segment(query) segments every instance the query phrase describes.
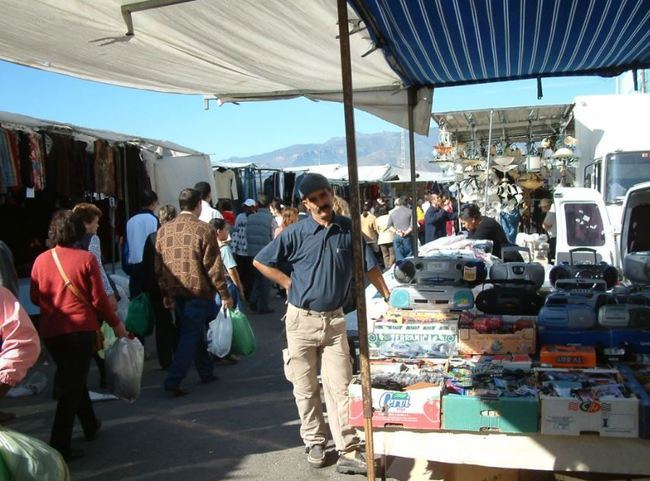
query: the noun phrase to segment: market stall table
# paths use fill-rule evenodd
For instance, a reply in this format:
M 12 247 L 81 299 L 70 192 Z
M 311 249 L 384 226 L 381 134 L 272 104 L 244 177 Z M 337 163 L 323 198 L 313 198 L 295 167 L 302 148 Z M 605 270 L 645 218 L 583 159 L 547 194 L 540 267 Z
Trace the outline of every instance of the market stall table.
M 650 439 L 601 437 L 594 435 L 568 436 L 548 436 L 537 434 L 526 435 L 510 434 L 486 434 L 437 431 L 412 431 L 392 429 L 374 429 L 375 454 L 426 460 L 454 464 L 467 464 L 512 469 L 519 469 L 549 471 L 568 471 L 636 475 L 650 475 Z

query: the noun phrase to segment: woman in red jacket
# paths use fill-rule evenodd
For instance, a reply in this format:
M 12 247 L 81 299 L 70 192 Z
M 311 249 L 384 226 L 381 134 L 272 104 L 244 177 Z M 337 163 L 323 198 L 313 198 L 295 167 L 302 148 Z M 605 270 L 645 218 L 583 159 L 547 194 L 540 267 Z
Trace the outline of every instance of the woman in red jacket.
M 49 443 L 61 453 L 67 461 L 83 456 L 82 450 L 71 449 L 71 438 L 75 416 L 79 417 L 86 439 L 92 440 L 102 425 L 95 415 L 88 393 L 86 384 L 91 360 L 97 346 L 98 314 L 109 323 L 119 338 L 127 335 L 124 326 L 116 315 L 104 290 L 98 263 L 90 252 L 74 247 L 86 231 L 82 219 L 70 210 L 63 210 L 55 213 L 49 228 L 49 237 L 55 247 L 43 253 L 35 260 L 31 275 L 31 297 L 33 302 L 40 307 L 40 334 L 57 367 L 54 384 L 54 395 L 58 402 Z

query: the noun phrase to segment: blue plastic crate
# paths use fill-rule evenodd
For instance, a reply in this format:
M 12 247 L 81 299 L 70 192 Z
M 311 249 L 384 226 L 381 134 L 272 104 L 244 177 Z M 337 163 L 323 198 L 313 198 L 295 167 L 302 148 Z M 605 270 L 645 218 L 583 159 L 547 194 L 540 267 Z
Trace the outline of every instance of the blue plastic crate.
M 608 329 L 578 330 L 575 331 L 538 328 L 538 349 L 545 345 L 571 345 L 594 346 L 599 353 L 603 349 L 612 347 L 613 340 L 612 337 L 612 330 Z
M 627 347 L 627 351 L 635 353 L 650 354 L 650 330 L 638 329 L 612 329 L 612 347 Z

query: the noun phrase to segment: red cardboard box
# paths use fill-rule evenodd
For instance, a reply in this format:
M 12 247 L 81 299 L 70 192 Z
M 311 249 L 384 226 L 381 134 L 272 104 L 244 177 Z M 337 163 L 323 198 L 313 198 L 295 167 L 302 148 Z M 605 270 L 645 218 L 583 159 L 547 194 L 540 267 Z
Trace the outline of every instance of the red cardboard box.
M 441 399 L 442 385 L 422 384 L 412 385 L 404 391 L 394 391 L 372 388 L 373 426 L 378 428 L 394 426 L 417 430 L 441 430 Z M 351 426 L 364 427 L 362 392 L 360 384 L 350 384 L 349 389 L 349 421 Z

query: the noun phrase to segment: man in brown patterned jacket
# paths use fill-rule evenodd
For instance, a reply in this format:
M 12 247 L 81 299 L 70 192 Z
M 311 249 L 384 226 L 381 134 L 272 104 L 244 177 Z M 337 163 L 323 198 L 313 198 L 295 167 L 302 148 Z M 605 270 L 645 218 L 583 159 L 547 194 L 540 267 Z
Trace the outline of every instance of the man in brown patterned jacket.
M 178 344 L 164 384 L 165 390 L 177 395 L 183 395 L 189 393 L 181 387 L 181 383 L 186 376 L 190 366 L 194 362 L 202 382 L 209 383 L 217 379 L 213 372 L 213 363 L 206 349 L 206 326 L 216 315 L 215 295 L 218 290 L 225 308 L 233 308 L 233 301 L 228 291 L 216 236 L 209 224 L 203 222 L 198 219 L 201 212 L 201 194 L 192 188 L 182 189 L 179 198 L 181 212 L 176 219 L 162 226 L 158 232 L 156 243 L 156 272 L 166 307 L 175 309 L 179 332 Z

